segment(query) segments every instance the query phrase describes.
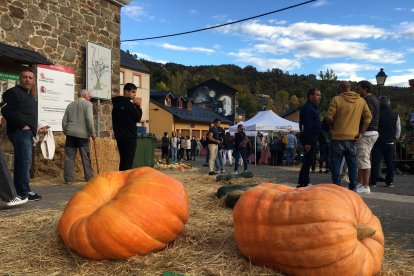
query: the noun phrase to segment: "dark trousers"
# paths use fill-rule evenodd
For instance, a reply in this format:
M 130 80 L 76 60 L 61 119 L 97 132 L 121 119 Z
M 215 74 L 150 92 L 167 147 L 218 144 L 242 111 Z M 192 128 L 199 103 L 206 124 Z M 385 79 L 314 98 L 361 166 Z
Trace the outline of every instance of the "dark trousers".
M 272 150 L 271 153 L 270 165 L 272 166 L 276 166 L 277 164 L 277 152 L 276 150 Z
M 3 152 L 0 149 L 0 196 L 1 200 L 5 201 L 9 201 L 15 198 L 17 194 L 10 174 L 9 168 L 8 166 Z
M 162 154 L 161 158 L 167 158 L 168 156 L 169 147 L 167 146 L 162 146 Z
M 386 176 L 385 180 L 386 184 L 393 183 L 394 171 L 394 144 L 375 143 L 371 152 L 371 159 L 372 157 L 371 166 L 371 178 L 370 185 L 376 185 L 377 179 L 381 170 L 382 156 L 387 167 L 386 172 Z
M 119 171 L 122 171 L 132 169 L 137 145 L 137 138 L 133 137 L 134 138 L 116 138 L 116 140 L 120 157 Z
M 317 149 L 316 143 L 315 143 L 311 145 L 311 149 L 308 152 L 304 153 L 303 161 L 299 175 L 298 184 L 301 186 L 306 186 L 310 183 L 309 172 L 315 153 Z

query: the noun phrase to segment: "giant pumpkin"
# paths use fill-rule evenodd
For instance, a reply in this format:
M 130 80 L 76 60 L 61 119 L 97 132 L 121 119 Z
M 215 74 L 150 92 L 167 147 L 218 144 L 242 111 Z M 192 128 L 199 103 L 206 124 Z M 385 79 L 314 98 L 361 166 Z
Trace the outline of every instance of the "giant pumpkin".
M 177 180 L 149 167 L 145 167 L 128 171 L 103 173 L 95 177 L 80 191 L 74 195 L 67 205 L 59 222 L 59 233 L 66 245 L 81 255 L 95 260 L 108 259 L 120 259 L 129 257 L 137 254 L 144 255 L 156 250 L 164 249 L 167 244 L 176 239 L 184 230 L 184 226 L 189 216 L 189 203 L 187 194 L 182 184 Z
M 375 275 L 380 271 L 384 252 L 384 238 L 380 222 L 357 193 L 333 184 L 323 184 L 299 189 L 282 185 L 264 183 L 247 191 L 241 196 L 234 209 L 233 217 L 234 221 L 234 236 L 240 251 L 254 263 L 275 268 L 289 275 Z

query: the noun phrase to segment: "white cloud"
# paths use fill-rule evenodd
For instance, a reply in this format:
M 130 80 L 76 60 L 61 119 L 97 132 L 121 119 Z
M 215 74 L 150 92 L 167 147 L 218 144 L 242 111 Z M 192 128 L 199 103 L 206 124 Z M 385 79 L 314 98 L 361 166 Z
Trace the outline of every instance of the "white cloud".
M 399 36 L 403 36 L 405 38 L 409 38 L 413 39 L 414 37 L 414 22 L 401 22 L 397 28 L 396 27 L 396 31 Z
M 362 71 L 377 70 L 378 66 L 367 64 L 344 63 L 334 63 L 332 64 L 324 64 L 322 67 L 321 71 L 325 72 L 328 69 L 333 70 L 333 72 L 337 75 L 338 79 L 357 81 L 359 81 L 363 79 L 365 79 L 357 74 Z
M 233 52 L 227 54 L 234 57 L 239 61 L 248 64 L 252 64 L 260 70 L 265 70 L 274 68 L 278 68 L 284 71 L 294 70 L 295 69 L 300 68 L 300 62 L 296 60 L 288 59 L 280 59 L 264 58 L 256 56 L 248 52 L 239 51 L 238 53 Z
M 147 12 L 144 8 L 143 6 L 135 5 L 126 5 L 128 6 L 124 6 L 121 10 L 122 14 L 136 21 L 138 21 L 143 17 L 150 18 L 151 20 L 151 17 L 149 17 Z
M 146 54 L 141 53 L 137 52 L 131 52 L 132 55 L 136 55 L 138 59 L 143 59 L 151 61 L 160 63 L 164 64 L 168 62 L 168 61 L 161 60 L 154 58 L 153 57 Z
M 167 49 L 171 50 L 180 51 L 199 52 L 210 54 L 214 53 L 215 51 L 216 50 L 200 47 L 186 47 L 182 46 L 174 45 L 167 43 L 164 43 L 156 45 L 158 46 Z
M 325 6 L 330 4 L 328 0 L 318 0 L 317 2 L 312 4 L 313 7 L 318 7 Z

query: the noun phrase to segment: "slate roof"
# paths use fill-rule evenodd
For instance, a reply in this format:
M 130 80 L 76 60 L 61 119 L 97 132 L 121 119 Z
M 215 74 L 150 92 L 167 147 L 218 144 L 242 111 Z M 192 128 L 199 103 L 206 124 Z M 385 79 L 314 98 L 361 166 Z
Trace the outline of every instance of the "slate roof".
M 225 118 L 220 116 L 212 111 L 198 106 L 193 103 L 192 110 L 184 108 L 176 108 L 176 99 L 182 97 L 187 103 L 191 98 L 187 99 L 181 95 L 176 95 L 176 96 L 169 92 L 160 91 L 150 89 L 150 101 L 154 104 L 172 114 L 178 118 L 185 121 L 207 122 L 209 123 L 214 121 L 214 119 L 218 118 L 224 123 L 232 124 L 232 122 Z M 164 104 L 164 100 L 167 95 L 170 95 L 173 99 L 171 107 Z
M 219 91 L 224 90 L 228 91 L 228 90 L 234 93 L 238 91 L 237 90 L 215 79 L 210 79 L 193 87 L 189 89 L 188 88 L 187 94 L 191 94 L 196 91 L 199 87 L 203 87 L 206 86 L 210 88 L 220 89 L 219 90 Z
M 9 61 L 13 63 L 22 64 L 39 64 L 52 65 L 53 63 L 51 62 L 45 57 L 39 53 L 34 51 L 12 46 L 7 44 L 1 43 L 0 44 L 0 57 L 2 61 Z
M 133 55 L 128 52 L 121 50 L 120 51 L 120 57 L 121 67 L 125 67 L 131 69 L 141 72 L 148 73 L 150 73 L 150 71 L 146 66 L 142 64 L 142 62 L 136 59 Z

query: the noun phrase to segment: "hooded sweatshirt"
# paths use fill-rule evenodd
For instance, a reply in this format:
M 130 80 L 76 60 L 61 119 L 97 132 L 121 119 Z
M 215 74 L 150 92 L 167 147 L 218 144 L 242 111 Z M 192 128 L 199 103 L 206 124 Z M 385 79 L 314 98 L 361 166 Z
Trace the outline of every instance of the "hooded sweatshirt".
M 357 93 L 350 91 L 348 92 L 343 92 L 339 95 L 333 98 L 328 109 L 326 117 L 333 120 L 332 135 L 332 140 L 354 140 L 357 135 L 358 135 L 360 130 L 359 127 L 361 120 L 365 123 L 370 123 L 372 116 L 368 106 L 365 100 Z

